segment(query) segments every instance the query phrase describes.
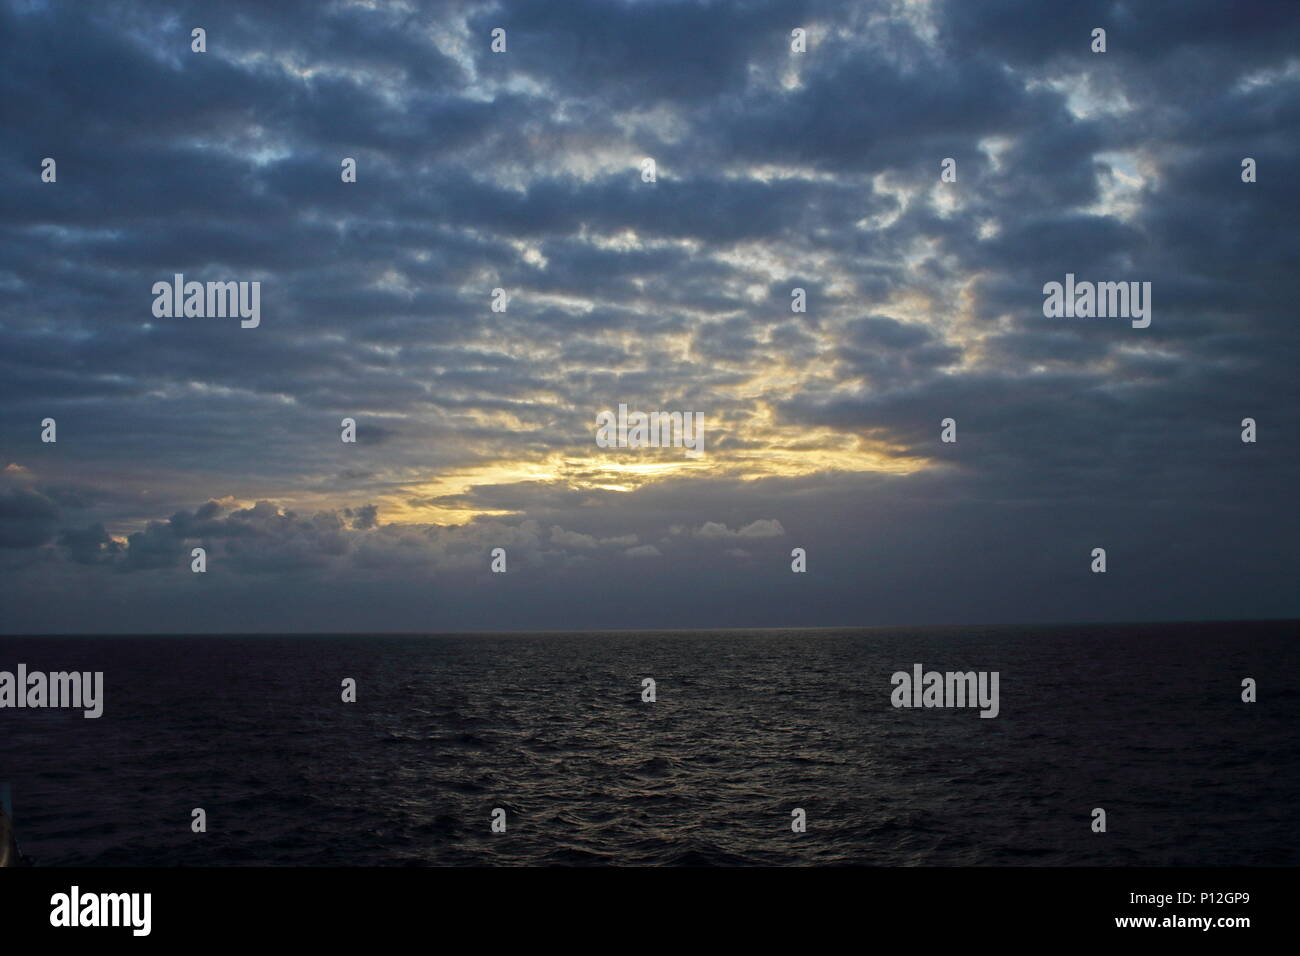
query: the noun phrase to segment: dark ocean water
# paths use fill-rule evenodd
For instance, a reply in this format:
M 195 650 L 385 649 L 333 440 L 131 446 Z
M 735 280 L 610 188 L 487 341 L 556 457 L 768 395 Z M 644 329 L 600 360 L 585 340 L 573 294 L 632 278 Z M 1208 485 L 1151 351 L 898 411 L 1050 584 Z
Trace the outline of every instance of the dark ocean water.
M 876 629 L 438 636 L 0 637 L 0 670 L 104 670 L 106 714 L 96 721 L 68 711 L 0 710 L 0 782 L 11 783 L 18 839 L 37 865 L 494 865 L 499 864 L 1252 865 L 1300 863 L 1300 679 L 1295 622 L 986 629 Z M 889 675 L 916 662 L 931 670 L 999 670 L 1001 714 L 981 720 L 976 710 L 894 709 Z M 1241 703 L 1240 682 L 1247 675 L 1259 681 L 1259 703 Z M 193 807 L 207 809 L 208 833 L 190 832 Z M 358 702 L 340 702 L 342 678 L 358 680 Z M 1090 832 L 1093 807 L 1108 811 L 1108 833 Z M 808 832 L 791 833 L 791 809 L 807 810 Z M 494 807 L 507 810 L 507 833 L 489 830 Z M 657 703 L 641 702 L 643 677 L 657 681 Z

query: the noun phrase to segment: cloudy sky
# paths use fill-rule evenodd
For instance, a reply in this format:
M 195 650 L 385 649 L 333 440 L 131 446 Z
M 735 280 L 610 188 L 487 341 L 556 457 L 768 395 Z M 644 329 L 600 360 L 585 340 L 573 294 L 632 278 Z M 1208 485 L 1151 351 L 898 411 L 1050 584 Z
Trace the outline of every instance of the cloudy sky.
M 0 3 L 0 632 L 408 630 L 977 623 L 1297 616 L 1298 367 L 1300 4 L 1185 0 L 1025 5 L 997 0 L 397 3 Z M 706 453 L 597 447 L 596 414 L 617 407 L 704 413 Z M 261 282 L 261 326 L 220 318 L 155 318 L 151 287 L 173 277 Z M 1151 281 L 1152 323 L 1043 317 L 1044 282 Z M 190 572 L 190 549 L 207 548 L 208 573 Z M 1107 549 L 1107 574 L 1090 573 L 1092 548 Z M 494 547 L 507 549 L 507 574 L 488 571 Z M 357 443 L 340 442 L 341 418 L 357 420 Z M 1242 418 L 1257 419 L 1259 442 L 1241 442 Z M 357 159 L 357 183 L 341 182 L 342 158 Z M 1091 53 L 1093 27 L 1107 29 L 1107 52 Z M 207 53 L 191 52 L 192 28 L 207 30 Z M 806 29 L 807 53 L 790 52 L 792 29 Z M 806 549 L 808 573 L 791 573 L 794 547 Z M 1242 183 L 1242 158 L 1256 159 L 1258 182 Z M 806 289 L 807 312 L 791 312 L 791 289 Z M 946 417 L 957 420 L 957 443 L 939 441 Z M 57 420 L 57 443 L 40 441 L 45 417 Z M 507 312 L 491 311 L 492 289 L 508 291 Z M 943 159 L 956 159 L 957 182 L 940 182 Z M 56 159 L 57 182 L 41 182 L 43 158 Z M 506 30 L 506 53 L 490 52 L 495 27 Z

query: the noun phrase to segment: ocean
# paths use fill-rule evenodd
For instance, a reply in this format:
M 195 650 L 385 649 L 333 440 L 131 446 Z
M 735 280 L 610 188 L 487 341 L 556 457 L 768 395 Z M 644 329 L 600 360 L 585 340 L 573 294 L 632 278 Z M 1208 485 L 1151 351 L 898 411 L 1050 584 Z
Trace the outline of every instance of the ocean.
M 348 635 L 0 637 L 0 669 L 103 671 L 103 716 L 86 720 L 80 710 L 0 709 L 0 783 L 9 783 L 18 843 L 37 866 L 436 865 L 626 865 L 1119 866 L 1300 865 L 1296 809 L 1300 802 L 1300 674 L 1295 621 L 992 628 L 886 628 L 440 635 Z M 940 671 L 998 671 L 1000 699 L 995 719 L 970 708 L 895 708 L 890 675 L 917 665 Z M 1241 681 L 1256 679 L 1258 702 L 1243 703 Z M 191 832 L 194 808 L 206 811 L 206 833 Z M 356 702 L 341 701 L 343 679 L 356 680 Z M 1106 833 L 1093 832 L 1093 808 L 1105 809 Z M 655 681 L 655 702 L 642 701 L 644 678 Z M 802 809 L 807 832 L 792 832 L 793 811 Z M 505 833 L 491 829 L 495 809 L 504 809 Z

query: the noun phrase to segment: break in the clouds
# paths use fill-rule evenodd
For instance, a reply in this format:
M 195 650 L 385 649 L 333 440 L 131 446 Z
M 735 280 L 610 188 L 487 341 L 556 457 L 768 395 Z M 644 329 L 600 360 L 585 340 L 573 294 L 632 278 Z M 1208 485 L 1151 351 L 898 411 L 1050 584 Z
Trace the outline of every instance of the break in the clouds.
M 1083 2 L 1030 9 L 1008 2 L 456 3 L 46 3 L 0 2 L 0 489 L 0 596 L 3 631 L 173 631 L 926 623 L 1296 615 L 1297 364 L 1300 6 L 1285 3 Z M 1044 318 L 1043 285 L 1065 278 L 1151 282 L 1154 321 Z M 704 413 L 708 451 L 596 446 L 596 414 L 616 407 Z M 260 282 L 260 321 L 154 315 L 152 286 L 179 273 L 188 280 Z M 1089 551 L 1107 548 L 1108 574 L 1088 573 Z M 492 548 L 507 550 L 508 573 L 489 572 Z M 1239 441 L 1244 417 L 1258 421 L 1258 442 Z M 791 549 L 807 552 L 807 573 L 791 573 Z M 1107 52 L 1090 51 L 1093 28 L 1107 29 Z M 807 52 L 791 53 L 791 29 L 806 30 Z M 341 419 L 356 421 L 356 443 L 340 442 Z M 193 548 L 206 551 L 207 573 L 190 572 Z M 57 182 L 41 182 L 43 158 L 57 160 Z M 356 159 L 357 182 L 340 181 L 343 158 Z M 57 420 L 57 443 L 41 442 L 43 419 Z M 192 28 L 206 30 L 206 53 L 191 52 Z M 1242 158 L 1256 160 L 1257 182 L 1242 183 Z M 496 27 L 507 31 L 507 52 L 490 52 Z M 939 440 L 945 418 L 956 420 L 957 442 Z M 956 160 L 956 182 L 939 180 L 945 158 Z

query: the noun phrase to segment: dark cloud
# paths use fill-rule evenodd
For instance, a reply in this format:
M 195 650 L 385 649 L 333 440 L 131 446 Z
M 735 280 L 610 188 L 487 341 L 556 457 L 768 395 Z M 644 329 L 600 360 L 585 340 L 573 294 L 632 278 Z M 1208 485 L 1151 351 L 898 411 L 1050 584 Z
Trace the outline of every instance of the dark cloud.
M 53 501 L 36 491 L 18 488 L 0 492 L 0 547 L 13 548 L 25 548 L 36 547 L 49 541 L 54 535 L 59 517 L 59 509 Z
M 1010 0 L 644 2 L 359 4 L 122 2 L 94 7 L 0 2 L 0 458 L 0 595 L 9 629 L 155 628 L 529 626 L 732 623 L 728 609 L 748 608 L 754 622 L 827 622 L 1295 614 L 1293 489 L 1300 477 L 1296 323 L 1300 8 L 1296 4 L 1091 0 L 1030 12 Z M 706 459 L 594 449 L 594 416 L 619 404 L 707 413 Z M 154 319 L 150 286 L 179 272 L 190 278 L 262 281 L 262 326 L 245 331 L 232 319 Z M 1070 271 L 1083 279 L 1152 281 L 1154 322 L 1044 319 L 1041 287 Z M 1104 596 L 1075 578 L 1079 556 L 1104 538 L 1122 555 Z M 511 551 L 510 592 L 483 570 L 495 546 Z M 792 546 L 809 549 L 811 573 L 802 583 L 787 570 Z M 208 54 L 190 53 L 190 26 L 208 30 Z M 189 572 L 191 548 L 209 550 L 209 573 Z M 1259 443 L 1239 442 L 1242 418 L 1259 421 Z M 358 159 L 358 183 L 339 182 L 342 158 Z M 508 53 L 490 53 L 489 31 L 507 29 Z M 940 420 L 957 419 L 957 444 L 939 442 Z M 1093 27 L 1108 29 L 1108 52 L 1089 52 Z M 339 442 L 341 418 L 357 420 L 357 444 Z M 792 28 L 808 30 L 808 53 L 790 53 Z M 58 183 L 39 182 L 45 156 L 58 159 Z M 58 443 L 39 441 L 43 418 L 58 420 Z M 937 181 L 945 157 L 957 159 L 957 183 Z M 1240 181 L 1244 156 L 1258 161 L 1258 183 Z M 642 158 L 656 158 L 658 182 L 641 182 Z M 807 312 L 789 310 L 794 287 L 807 290 Z M 491 311 L 493 289 L 509 292 L 508 311 Z M 784 535 L 743 534 L 770 520 Z

